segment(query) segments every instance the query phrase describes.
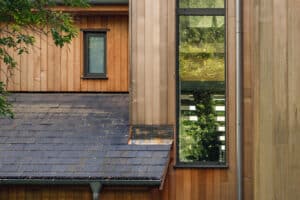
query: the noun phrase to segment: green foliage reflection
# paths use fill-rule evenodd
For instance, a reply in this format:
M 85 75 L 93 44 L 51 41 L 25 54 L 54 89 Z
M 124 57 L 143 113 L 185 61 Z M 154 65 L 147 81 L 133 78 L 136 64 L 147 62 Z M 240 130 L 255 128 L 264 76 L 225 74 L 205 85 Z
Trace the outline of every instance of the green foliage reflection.
M 223 8 L 224 6 L 224 0 L 180 0 L 180 8 Z
M 220 106 L 225 109 L 225 31 L 224 16 L 180 16 L 179 33 L 180 44 L 179 49 L 179 72 L 181 84 L 181 113 L 180 117 L 179 152 L 179 158 L 181 162 L 210 162 L 219 163 L 225 161 L 225 148 L 224 150 L 225 141 L 220 140 L 220 136 L 225 136 L 223 131 L 217 130 L 221 127 L 225 127 L 225 121 L 217 121 L 218 116 L 225 117 L 225 111 L 216 111 L 216 106 Z M 215 98 L 217 96 L 220 98 Z
M 201 17 L 190 17 L 184 16 L 180 18 L 180 41 L 179 54 L 180 72 L 180 76 L 181 80 L 185 80 L 212 81 L 224 81 L 225 68 L 224 65 L 224 41 L 225 37 L 224 32 L 224 17 L 219 16 Z
M 201 161 L 219 161 L 219 147 L 221 143 L 216 132 L 218 125 L 220 125 L 216 120 L 216 113 L 214 109 L 215 103 L 212 99 L 212 91 L 202 91 L 198 90 L 193 92 L 194 102 L 196 105 L 196 112 L 186 111 L 182 112 L 181 117 L 181 123 L 180 146 L 180 160 L 184 162 Z M 198 119 L 197 121 L 192 121 L 186 116 L 190 115 L 196 115 Z

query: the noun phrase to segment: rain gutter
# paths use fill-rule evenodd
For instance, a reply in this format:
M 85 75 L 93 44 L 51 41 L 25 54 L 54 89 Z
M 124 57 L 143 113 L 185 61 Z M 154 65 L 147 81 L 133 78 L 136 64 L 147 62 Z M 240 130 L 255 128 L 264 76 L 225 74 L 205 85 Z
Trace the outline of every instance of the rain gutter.
M 31 185 L 90 185 L 90 187 L 92 191 L 92 200 L 100 200 L 100 193 L 103 186 L 140 186 L 155 187 L 159 187 L 162 181 L 158 180 L 120 180 L 98 179 L 88 179 L 84 180 L 72 179 L 0 179 L 0 185 L 24 185 L 22 184 Z

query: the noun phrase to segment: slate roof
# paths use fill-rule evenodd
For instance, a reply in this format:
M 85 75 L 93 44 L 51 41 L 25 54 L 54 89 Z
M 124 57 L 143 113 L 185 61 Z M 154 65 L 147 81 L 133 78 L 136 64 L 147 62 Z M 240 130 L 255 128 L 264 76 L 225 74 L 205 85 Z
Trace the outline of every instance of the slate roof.
M 0 179 L 105 179 L 162 180 L 163 174 L 168 164 L 170 145 L 128 145 L 129 127 L 129 94 L 81 94 L 77 93 L 69 94 L 60 93 L 42 94 L 21 93 L 12 95 L 11 99 L 15 110 L 15 119 L 8 119 L 0 118 Z

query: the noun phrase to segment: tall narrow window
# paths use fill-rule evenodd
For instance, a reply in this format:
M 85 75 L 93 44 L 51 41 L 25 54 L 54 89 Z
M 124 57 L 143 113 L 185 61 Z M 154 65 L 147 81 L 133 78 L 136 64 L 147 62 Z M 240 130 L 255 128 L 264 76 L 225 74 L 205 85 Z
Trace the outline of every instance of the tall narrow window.
M 225 4 L 224 0 L 178 0 L 177 9 L 177 103 L 178 112 L 177 110 L 177 166 L 207 167 L 221 167 L 226 165 L 226 140 L 227 136 L 226 129 L 226 67 L 225 60 L 226 56 L 225 45 Z
M 85 48 L 84 53 L 85 66 L 84 75 L 85 78 L 106 78 L 106 33 L 104 32 L 84 32 L 84 44 Z

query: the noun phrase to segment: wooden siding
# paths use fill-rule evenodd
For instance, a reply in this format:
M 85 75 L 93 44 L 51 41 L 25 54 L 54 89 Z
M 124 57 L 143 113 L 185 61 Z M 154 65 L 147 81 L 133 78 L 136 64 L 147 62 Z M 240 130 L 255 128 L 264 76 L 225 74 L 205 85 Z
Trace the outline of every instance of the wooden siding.
M 97 15 L 101 14 L 102 15 L 127 15 L 128 13 L 128 5 L 93 5 L 87 8 L 74 7 L 62 6 L 57 6 L 52 9 L 53 10 L 55 10 L 78 14 Z
M 225 169 L 214 169 L 212 168 L 204 169 L 194 168 L 196 169 L 187 168 L 183 169 L 179 168 L 174 168 L 175 162 L 175 147 L 173 150 L 173 161 L 170 165 L 164 190 L 161 194 L 161 199 L 166 200 L 232 200 L 236 199 L 236 158 L 235 143 L 236 139 L 235 132 L 235 52 L 235 4 L 233 0 L 229 0 L 227 3 L 227 44 L 226 51 L 228 52 L 227 57 L 227 95 L 228 101 L 227 107 L 229 111 L 228 113 L 227 120 L 228 128 L 227 126 L 228 139 L 227 143 L 229 151 L 228 158 L 229 167 Z M 251 191 L 246 194 L 250 195 Z M 247 172 L 245 175 L 249 176 Z M 245 199 L 251 199 L 246 197 L 245 197 Z M 175 43 L 173 47 L 175 49 Z
M 251 38 L 255 52 L 251 55 L 246 55 L 251 57 L 254 69 L 254 131 L 255 135 L 254 140 L 255 145 L 254 158 L 255 167 L 254 170 L 254 200 L 267 200 L 282 199 L 295 200 L 300 199 L 300 158 L 299 154 L 300 150 L 300 120 L 299 116 L 300 102 L 300 64 L 299 59 L 300 45 L 300 37 L 299 33 L 300 29 L 300 5 L 299 1 L 291 0 L 287 1 L 277 0 L 251 1 L 251 8 L 251 13 L 253 20 L 253 28 Z
M 92 194 L 90 188 L 87 186 L 0 186 L 0 200 L 92 200 Z M 157 189 L 145 188 L 105 188 L 101 191 L 99 199 L 104 200 L 159 200 L 157 197 Z
M 254 101 L 253 91 L 254 85 L 253 77 L 254 71 L 253 66 L 254 64 L 252 60 L 255 51 L 252 38 L 253 36 L 253 20 L 254 0 L 243 1 L 243 56 L 244 54 L 243 61 L 243 110 L 243 182 L 244 196 L 244 200 L 253 200 L 254 196 L 254 133 L 253 135 L 254 127 L 254 120 L 255 114 L 253 113 Z
M 175 1 L 171 0 L 158 2 L 150 0 L 131 0 L 130 14 L 131 20 L 131 51 L 132 99 L 131 120 L 133 124 L 175 124 L 175 46 Z M 160 195 L 163 200 L 203 200 L 207 199 L 212 200 L 232 200 L 236 199 L 236 159 L 235 144 L 236 140 L 235 133 L 235 23 L 235 4 L 233 0 L 227 1 L 227 54 L 228 106 L 229 111 L 228 118 L 228 125 L 229 169 L 186 169 L 172 168 L 175 164 L 173 156 L 173 160 L 170 166 L 164 188 Z M 248 200 L 253 199 L 253 114 L 253 94 L 252 96 L 253 84 L 252 75 L 253 71 L 253 67 L 249 57 L 244 60 L 244 117 L 245 121 L 244 132 L 244 182 L 244 199 Z M 253 49 L 250 38 L 251 25 L 246 25 L 243 30 L 249 34 L 245 38 L 245 53 L 250 54 Z M 244 4 L 244 17 L 245 23 L 251 23 L 252 17 L 249 13 L 252 9 L 248 7 L 248 2 Z M 156 43 L 157 38 L 166 38 L 167 44 L 165 47 L 164 42 Z M 160 64 L 159 71 L 155 69 L 157 60 L 160 60 Z M 158 15 L 160 19 L 158 23 L 155 15 Z M 155 40 L 151 37 L 156 34 Z M 173 155 L 175 154 L 175 148 L 173 148 Z
M 131 113 L 131 120 L 132 124 L 142 124 L 146 125 L 161 124 L 175 124 L 175 0 L 130 0 L 131 36 L 131 94 L 132 98 Z
M 94 15 L 92 16 L 75 16 L 76 25 L 81 29 L 110 29 L 107 33 L 107 80 L 93 79 L 82 79 L 83 71 L 83 33 L 80 32 L 79 37 L 75 38 L 71 44 L 66 45 L 62 48 L 56 47 L 53 42 L 51 36 L 46 36 L 37 32 L 32 35 L 36 37 L 36 42 L 34 47 L 30 49 L 30 53 L 19 56 L 14 54 L 18 64 L 17 68 L 14 70 L 12 78 L 8 81 L 8 90 L 12 91 L 41 92 L 100 92 L 128 92 L 128 16 L 100 16 Z M 1 70 L 6 71 L 6 65 L 0 64 Z M 5 76 L 2 72 L 1 80 L 5 80 Z

